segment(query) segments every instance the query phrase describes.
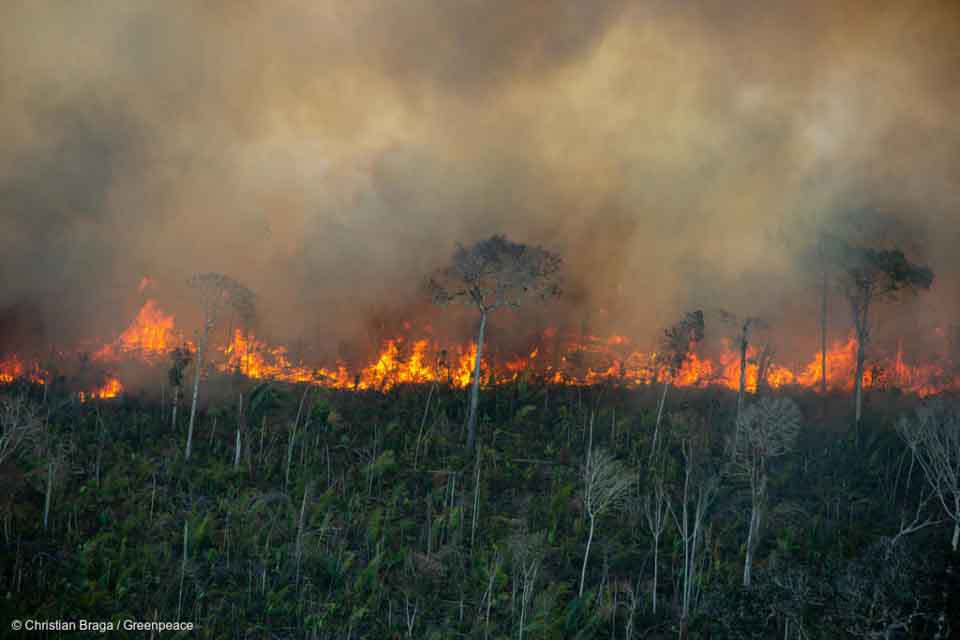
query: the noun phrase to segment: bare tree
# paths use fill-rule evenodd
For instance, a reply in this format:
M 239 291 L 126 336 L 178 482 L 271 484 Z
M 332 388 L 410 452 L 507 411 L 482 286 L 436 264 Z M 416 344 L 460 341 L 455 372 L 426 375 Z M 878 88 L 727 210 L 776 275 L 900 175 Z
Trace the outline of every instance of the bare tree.
M 740 357 L 736 420 L 738 420 L 742 414 L 746 383 L 746 370 L 748 362 L 748 353 L 750 341 L 751 331 L 766 328 L 766 323 L 758 317 L 746 317 L 741 320 L 735 315 L 721 310 L 721 317 L 723 321 L 737 327 L 736 341 Z
M 698 587 L 703 567 L 697 563 L 697 552 L 704 535 L 709 510 L 718 492 L 719 482 L 716 475 L 704 472 L 695 459 L 695 446 L 689 438 L 682 443 L 682 451 L 684 466 L 682 492 L 679 497 L 680 513 L 675 510 L 672 501 L 667 504 L 678 531 L 682 545 L 683 563 L 681 570 L 681 612 L 680 635 L 681 640 L 686 640 L 690 615 L 698 596 Z
M 917 409 L 914 419 L 902 418 L 898 421 L 897 430 L 906 443 L 948 516 L 954 524 L 951 546 L 956 552 L 960 543 L 960 416 L 955 408 L 937 402 L 937 404 Z
M 197 290 L 202 307 L 202 316 L 203 320 L 196 357 L 192 399 L 185 456 L 188 461 L 191 457 L 192 439 L 203 361 L 210 336 L 214 329 L 220 312 L 228 305 L 236 310 L 241 318 L 246 321 L 252 320 L 254 313 L 254 294 L 243 285 L 229 277 L 218 273 L 203 273 L 194 275 L 190 280 L 190 285 Z
M 184 345 L 174 349 L 170 354 L 171 362 L 171 366 L 168 372 L 168 378 L 172 391 L 172 408 L 171 427 L 175 432 L 177 425 L 177 418 L 179 403 L 184 377 L 184 371 L 189 365 L 192 358 L 191 352 L 188 345 Z
M 545 536 L 542 532 L 527 534 L 516 534 L 509 539 L 508 545 L 511 550 L 515 587 L 519 589 L 521 610 L 518 628 L 518 640 L 522 640 L 526 624 L 527 610 L 532 599 L 539 571 L 542 564 L 545 548 Z
M 435 277 L 429 279 L 428 286 L 434 302 L 438 304 L 461 302 L 476 307 L 480 314 L 476 352 L 473 370 L 468 418 L 468 450 L 472 452 L 475 444 L 481 365 L 487 319 L 491 313 L 502 307 L 517 307 L 529 291 L 544 297 L 558 295 L 560 291 L 555 279 L 559 273 L 561 258 L 544 248 L 512 242 L 502 235 L 494 235 L 469 247 L 458 244 L 450 265 Z
M 663 471 L 659 466 L 653 470 L 653 490 L 642 498 L 642 508 L 645 521 L 652 538 L 653 560 L 652 613 L 656 614 L 657 610 L 659 550 L 659 541 L 666 528 L 669 507 L 668 503 L 669 497 L 664 486 Z
M 750 587 L 753 560 L 768 502 L 769 463 L 772 458 L 780 456 L 792 450 L 799 432 L 802 416 L 795 402 L 788 398 L 765 398 L 745 409 L 738 420 L 733 445 L 733 466 L 735 474 L 748 480 L 751 494 L 751 509 L 743 573 L 743 586 Z
M 665 330 L 661 343 L 666 368 L 664 372 L 663 389 L 659 404 L 650 456 L 652 461 L 657 449 L 659 432 L 665 405 L 667 393 L 673 379 L 677 376 L 693 347 L 704 338 L 704 317 L 701 309 L 693 312 L 687 312 L 679 322 Z
M 610 509 L 616 507 L 626 495 L 633 481 L 632 477 L 622 464 L 601 448 L 590 453 L 583 470 L 583 504 L 589 520 L 589 533 L 582 566 L 579 590 L 579 596 L 583 594 L 586 570 L 589 554 L 595 531 L 596 520 Z
M 41 420 L 36 407 L 25 395 L 11 396 L 0 396 L 0 463 L 16 452 L 18 448 L 29 443 L 40 431 Z
M 877 249 L 854 246 L 838 239 L 830 239 L 830 250 L 832 258 L 838 264 L 839 286 L 849 305 L 857 338 L 856 370 L 854 383 L 855 401 L 855 426 L 860 427 L 864 367 L 870 335 L 870 311 L 872 306 L 901 292 L 913 292 L 930 289 L 935 275 L 927 266 L 911 263 L 899 249 Z

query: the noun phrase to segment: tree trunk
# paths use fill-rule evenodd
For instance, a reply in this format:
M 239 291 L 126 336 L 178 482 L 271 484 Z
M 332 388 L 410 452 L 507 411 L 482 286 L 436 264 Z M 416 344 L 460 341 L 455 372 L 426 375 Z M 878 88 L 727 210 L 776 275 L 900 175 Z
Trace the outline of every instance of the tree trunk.
M 960 543 L 960 519 L 955 520 L 955 524 L 952 539 L 952 549 L 954 552 L 958 551 L 958 543 Z
M 746 378 L 747 351 L 748 347 L 747 328 L 744 327 L 741 337 L 740 348 L 740 368 L 739 385 L 737 403 L 737 417 L 738 423 L 742 410 L 745 390 Z
M 186 460 L 190 460 L 192 449 L 192 438 L 195 419 L 202 366 L 204 353 L 210 328 L 208 324 L 205 324 L 197 354 L 197 359 L 195 365 L 195 372 L 190 416 L 188 430 L 188 434 L 185 455 Z
M 855 395 L 855 427 L 859 429 L 862 407 L 862 395 L 866 345 L 864 332 L 858 329 L 855 381 L 854 393 Z
M 487 312 L 481 312 L 477 343 L 477 350 L 475 358 L 473 377 L 468 418 L 468 441 L 467 446 L 469 453 L 474 450 L 476 439 L 477 410 L 478 406 L 481 369 L 481 361 L 482 357 L 485 327 L 487 316 Z
M 656 452 L 659 430 L 664 409 L 667 393 L 669 386 L 669 379 L 665 379 L 662 393 L 659 405 L 655 426 L 654 436 L 651 451 L 650 458 L 652 459 Z
M 174 433 L 176 432 L 177 420 L 177 416 L 179 395 L 180 387 L 174 387 L 173 392 L 173 404 L 172 413 L 171 428 Z
M 826 268 L 824 268 L 822 276 L 821 295 L 821 312 L 820 325 L 821 333 L 820 337 L 821 347 L 821 393 L 826 396 L 827 388 L 827 314 L 828 290 L 828 281 Z M 821 255 L 821 261 L 824 256 Z
M 658 562 L 659 540 L 659 536 L 655 536 L 655 541 L 654 547 L 653 570 L 652 604 L 653 615 L 655 615 L 657 611 L 657 600 L 658 578 Z
M 752 571 L 752 565 L 757 532 L 757 518 L 758 520 L 757 506 L 754 505 L 751 510 L 751 515 L 750 519 L 743 574 L 743 587 L 749 587 L 751 583 Z
M 582 597 L 585 583 L 585 575 L 589 553 L 594 533 L 595 517 L 590 517 L 590 526 L 587 544 L 583 561 L 579 589 L 579 597 Z

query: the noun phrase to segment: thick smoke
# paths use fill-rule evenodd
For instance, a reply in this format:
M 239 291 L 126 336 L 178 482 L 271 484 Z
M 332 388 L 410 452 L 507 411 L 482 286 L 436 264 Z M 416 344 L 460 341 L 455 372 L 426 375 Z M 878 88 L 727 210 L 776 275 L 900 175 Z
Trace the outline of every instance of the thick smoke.
M 899 224 L 915 258 L 927 261 L 938 274 L 934 292 L 881 318 L 922 329 L 958 318 L 960 175 L 960 11 L 954 2 L 717 2 L 513 1 L 149 3 L 6 2 L 0 11 L 0 350 L 111 335 L 124 326 L 140 302 L 137 285 L 143 275 L 154 277 L 161 304 L 189 323 L 192 306 L 185 280 L 195 271 L 221 271 L 241 280 L 259 294 L 261 332 L 288 341 L 300 339 L 329 354 L 368 341 L 385 321 L 439 318 L 418 296 L 421 279 L 450 255 L 454 245 L 497 232 L 557 250 L 566 259 L 566 298 L 560 305 L 528 314 L 528 327 L 552 324 L 618 331 L 646 341 L 686 308 L 705 307 L 766 316 L 791 336 L 815 337 L 816 285 L 803 265 L 819 225 L 847 233 L 850 211 L 870 210 L 856 233 L 875 238 Z M 846 315 L 838 300 L 833 313 L 838 328 Z

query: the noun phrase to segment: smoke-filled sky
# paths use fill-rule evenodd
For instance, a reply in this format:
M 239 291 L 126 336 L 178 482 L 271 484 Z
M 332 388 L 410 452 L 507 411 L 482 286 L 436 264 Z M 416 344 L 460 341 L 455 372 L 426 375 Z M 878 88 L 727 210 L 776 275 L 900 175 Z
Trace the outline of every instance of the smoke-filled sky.
M 190 309 L 186 279 L 194 272 L 218 270 L 257 291 L 263 332 L 330 345 L 356 340 L 380 317 L 441 315 L 443 310 L 421 309 L 418 286 L 455 248 L 497 232 L 558 251 L 565 260 L 566 301 L 537 322 L 604 325 L 644 340 L 687 308 L 702 307 L 763 315 L 813 336 L 817 298 L 800 260 L 820 224 L 839 228 L 850 211 L 867 209 L 865 233 L 909 242 L 911 257 L 928 262 L 938 276 L 933 292 L 890 312 L 942 323 L 958 318 L 960 271 L 960 4 L 886 1 L 745 2 L 480 0 L 184 2 L 10 0 L 0 10 L 0 341 L 74 339 L 112 333 L 126 325 L 140 301 L 136 283 L 149 274 L 164 308 Z

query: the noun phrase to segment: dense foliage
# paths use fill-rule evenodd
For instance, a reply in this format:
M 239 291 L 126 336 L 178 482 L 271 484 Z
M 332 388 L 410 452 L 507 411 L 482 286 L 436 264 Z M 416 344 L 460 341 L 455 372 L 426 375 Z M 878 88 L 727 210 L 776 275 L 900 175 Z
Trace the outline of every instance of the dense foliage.
M 4 626 L 10 619 L 192 620 L 200 629 L 165 637 L 238 638 L 657 638 L 932 638 L 957 633 L 958 559 L 950 549 L 951 527 L 894 425 L 917 401 L 892 394 L 871 394 L 860 431 L 852 431 L 847 399 L 796 394 L 803 421 L 791 449 L 764 462 L 764 519 L 758 529 L 752 582 L 741 586 L 752 499 L 748 479 L 735 470 L 735 395 L 721 390 L 679 390 L 665 413 L 657 456 L 650 449 L 659 396 L 657 389 L 549 387 L 524 379 L 482 394 L 476 457 L 465 449 L 466 394 L 441 387 L 399 387 L 387 393 L 350 393 L 234 382 L 234 390 L 199 415 L 192 459 L 184 460 L 185 420 L 172 429 L 169 408 L 141 396 L 90 404 L 46 396 L 36 388 L 7 387 L 5 398 L 28 398 L 38 417 L 35 430 L 0 465 L 0 583 Z M 630 483 L 626 493 L 603 509 L 585 509 L 585 461 L 599 450 Z M 663 486 L 665 523 L 655 554 L 646 517 L 656 486 Z M 703 506 L 701 527 L 684 539 L 683 524 Z M 712 491 L 701 506 L 695 488 Z M 656 583 L 659 602 L 654 614 L 651 590 Z M 681 621 L 681 608 L 688 599 L 690 617 Z

